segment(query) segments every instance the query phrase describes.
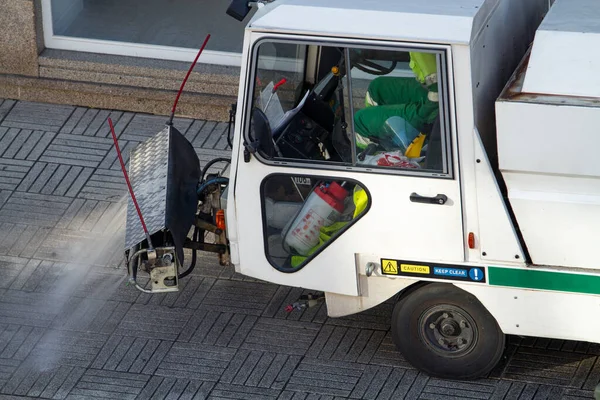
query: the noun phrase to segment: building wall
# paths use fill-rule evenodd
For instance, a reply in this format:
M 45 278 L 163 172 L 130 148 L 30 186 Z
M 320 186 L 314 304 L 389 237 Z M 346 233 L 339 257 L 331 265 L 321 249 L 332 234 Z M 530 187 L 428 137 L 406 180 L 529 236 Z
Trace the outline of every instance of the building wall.
M 75 52 L 45 49 L 44 44 L 41 0 L 0 0 L 0 98 L 72 105 L 164 115 L 169 114 L 174 99 L 185 73 L 189 67 L 189 63 Z M 216 65 L 198 64 L 191 75 L 175 115 L 217 121 L 228 121 L 230 107 L 237 97 L 237 86 L 239 79 L 239 68 Z
M 38 55 L 42 49 L 43 39 L 41 31 L 41 8 L 39 2 L 35 0 L 0 0 L 0 73 L 30 76 L 38 76 Z

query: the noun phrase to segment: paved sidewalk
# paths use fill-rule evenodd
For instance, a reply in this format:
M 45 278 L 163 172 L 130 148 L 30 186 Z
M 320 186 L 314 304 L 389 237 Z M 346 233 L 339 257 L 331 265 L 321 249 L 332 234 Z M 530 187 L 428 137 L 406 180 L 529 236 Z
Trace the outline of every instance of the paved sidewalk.
M 0 400 L 24 397 L 66 399 L 347 399 L 589 399 L 600 378 L 600 345 L 579 342 L 511 337 L 505 360 L 485 379 L 468 383 L 435 380 L 412 369 L 394 349 L 389 332 L 390 302 L 351 318 L 328 318 L 324 306 L 288 314 L 282 309 L 299 297 L 301 290 L 253 281 L 220 266 L 212 256 L 201 257 L 191 278 L 183 280 L 180 293 L 149 296 L 125 286 L 125 271 L 121 266 L 125 199 L 126 191 L 105 118 L 112 117 L 125 155 L 135 145 L 162 129 L 167 117 L 66 106 L 0 100 Z M 194 145 L 203 161 L 226 154 L 226 124 L 179 118 L 174 124 Z

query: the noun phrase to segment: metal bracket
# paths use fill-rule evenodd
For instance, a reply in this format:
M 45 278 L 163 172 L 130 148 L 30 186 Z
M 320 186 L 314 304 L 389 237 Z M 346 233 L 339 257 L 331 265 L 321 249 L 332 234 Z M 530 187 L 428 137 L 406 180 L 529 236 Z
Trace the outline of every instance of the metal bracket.
M 172 263 L 171 265 L 152 268 L 150 272 L 151 285 L 151 289 L 153 293 L 158 293 L 173 292 L 178 291 L 178 274 L 177 267 L 176 263 Z M 174 282 L 174 284 L 165 285 L 165 280 L 172 279 Z

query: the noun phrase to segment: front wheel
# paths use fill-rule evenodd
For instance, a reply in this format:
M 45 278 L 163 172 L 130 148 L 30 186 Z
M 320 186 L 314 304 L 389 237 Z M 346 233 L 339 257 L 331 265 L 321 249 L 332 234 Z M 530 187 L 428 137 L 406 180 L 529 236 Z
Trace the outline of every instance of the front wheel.
M 422 287 L 412 292 L 398 302 L 393 310 L 391 331 L 394 343 L 407 361 L 417 368 L 434 377 L 453 379 L 472 379 L 487 375 L 499 361 L 503 354 L 505 343 L 505 336 L 494 318 L 480 302 L 471 294 L 449 284 L 434 283 Z

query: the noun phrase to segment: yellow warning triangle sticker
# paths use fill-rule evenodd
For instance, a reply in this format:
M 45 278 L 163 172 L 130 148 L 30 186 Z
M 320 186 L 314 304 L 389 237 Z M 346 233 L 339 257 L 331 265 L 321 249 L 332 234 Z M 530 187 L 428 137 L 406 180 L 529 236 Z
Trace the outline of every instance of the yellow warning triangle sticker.
M 384 274 L 398 274 L 398 268 L 397 261 L 391 260 L 383 260 L 383 264 L 382 262 L 383 267 L 382 269 Z

